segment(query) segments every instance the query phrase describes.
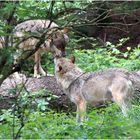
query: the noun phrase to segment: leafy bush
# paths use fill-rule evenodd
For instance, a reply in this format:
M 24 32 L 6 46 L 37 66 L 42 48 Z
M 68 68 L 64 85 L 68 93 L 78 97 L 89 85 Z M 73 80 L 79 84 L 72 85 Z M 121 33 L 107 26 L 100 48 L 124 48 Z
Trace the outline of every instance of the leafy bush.
M 28 120 L 22 130 L 20 134 L 20 137 L 24 139 L 72 139 L 70 138 L 77 139 L 100 139 L 107 138 L 111 139 L 116 138 L 120 139 L 131 138 L 140 138 L 140 126 L 139 128 L 140 122 L 140 108 L 138 107 L 134 107 L 130 112 L 130 116 L 126 118 L 122 114 L 119 108 L 115 104 L 111 104 L 107 108 L 97 109 L 92 109 L 92 110 L 87 116 L 89 119 L 82 124 L 76 124 L 75 119 L 75 115 L 63 113 L 57 113 L 52 111 L 48 112 L 40 112 L 38 111 L 33 113 L 29 115 Z M 3 139 L 12 138 L 12 117 L 8 110 L 5 113 L 5 122 L 2 122 L 0 126 L 0 138 Z M 18 118 L 16 118 L 16 124 L 15 122 L 16 131 L 18 128 Z
M 136 47 L 135 49 L 131 50 L 131 48 L 128 48 L 128 51 L 124 53 L 120 51 L 119 50 L 118 48 L 119 44 L 117 45 L 116 46 L 108 42 L 106 47 L 104 48 L 97 48 L 94 50 L 76 50 L 74 51 L 74 55 L 76 58 L 78 66 L 86 71 L 91 71 L 100 70 L 104 69 L 117 67 L 120 68 L 125 68 L 129 70 L 139 70 L 140 68 L 140 60 L 139 62 L 140 54 L 140 46 Z

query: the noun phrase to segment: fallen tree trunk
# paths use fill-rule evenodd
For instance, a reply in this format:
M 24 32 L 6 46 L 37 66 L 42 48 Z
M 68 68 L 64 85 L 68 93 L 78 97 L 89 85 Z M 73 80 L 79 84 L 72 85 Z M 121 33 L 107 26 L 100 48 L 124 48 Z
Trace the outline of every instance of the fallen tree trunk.
M 22 75 L 20 78 L 16 78 L 13 76 L 10 77 L 6 79 L 3 83 L 0 88 L 0 109 L 7 109 L 11 107 L 13 103 L 13 100 L 17 97 L 19 93 L 12 94 L 14 93 L 10 92 L 12 91 L 20 86 L 24 86 L 28 92 L 29 94 L 33 92 L 38 92 L 41 90 L 46 90 L 46 92 L 43 96 L 43 98 L 47 98 L 48 94 L 47 90 L 48 91 L 50 92 L 54 95 L 58 96 L 58 98 L 49 101 L 49 107 L 58 111 L 66 111 L 75 110 L 75 108 L 73 104 L 70 101 L 66 95 L 65 95 L 56 82 L 55 77 L 53 76 L 49 76 L 38 78 L 32 78 L 34 77 L 26 78 L 26 77 Z

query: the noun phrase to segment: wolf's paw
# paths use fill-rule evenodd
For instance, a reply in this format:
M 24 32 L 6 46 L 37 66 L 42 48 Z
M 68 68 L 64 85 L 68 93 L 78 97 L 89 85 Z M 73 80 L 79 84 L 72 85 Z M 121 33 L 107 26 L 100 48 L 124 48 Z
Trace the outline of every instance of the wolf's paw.
M 34 78 L 40 78 L 42 76 L 40 74 L 36 74 L 35 73 Z

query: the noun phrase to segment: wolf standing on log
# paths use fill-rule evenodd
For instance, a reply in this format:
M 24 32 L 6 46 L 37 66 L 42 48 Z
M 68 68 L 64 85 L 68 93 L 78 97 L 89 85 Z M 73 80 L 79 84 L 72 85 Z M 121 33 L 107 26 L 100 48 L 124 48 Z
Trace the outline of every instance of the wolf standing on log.
M 69 39 L 66 33 L 67 33 L 68 30 L 66 28 L 61 30 L 59 28 L 58 30 L 58 25 L 53 22 L 50 22 L 50 20 L 28 20 L 17 25 L 14 30 L 13 33 L 14 35 L 13 44 L 18 41 L 21 41 L 21 42 L 17 47 L 22 49 L 23 50 L 31 50 L 35 49 L 35 47 L 39 39 L 35 38 L 35 34 L 41 34 L 44 30 L 48 29 L 48 32 L 46 36 L 47 36 L 45 41 L 35 53 L 34 56 L 35 63 L 34 68 L 34 77 L 40 77 L 40 74 L 44 76 L 46 75 L 46 73 L 43 69 L 41 65 L 41 53 L 44 52 L 50 52 L 54 55 L 52 56 L 59 56 L 57 57 L 64 56 L 65 56 L 65 47 Z M 22 41 L 23 39 L 25 41 Z M 29 35 L 29 39 L 28 37 Z
M 133 95 L 135 91 L 135 85 L 139 85 L 140 87 L 140 77 L 135 80 L 137 74 L 131 73 L 126 70 L 122 69 L 110 69 L 102 71 L 96 72 L 86 73 L 84 72 L 74 64 L 74 59 L 68 60 L 70 59 L 62 58 L 56 58 L 54 59 L 55 65 L 55 73 L 56 79 L 58 83 L 62 88 L 66 94 L 67 94 L 71 101 L 75 103 L 77 107 L 77 114 L 76 118 L 77 122 L 81 122 L 85 119 L 85 115 L 86 109 L 87 104 L 90 104 L 94 106 L 102 104 L 108 101 L 113 101 L 117 103 L 120 107 L 124 115 L 127 115 L 127 111 L 131 106 L 131 100 Z

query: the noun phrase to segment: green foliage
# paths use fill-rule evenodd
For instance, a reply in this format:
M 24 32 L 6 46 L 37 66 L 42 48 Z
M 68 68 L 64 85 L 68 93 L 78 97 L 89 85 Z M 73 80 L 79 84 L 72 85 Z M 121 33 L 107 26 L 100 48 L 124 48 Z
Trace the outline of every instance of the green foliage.
M 59 98 L 57 96 L 52 94 L 49 90 L 45 89 L 43 89 L 39 91 L 35 92 L 34 90 L 34 92 L 30 92 L 24 87 L 24 83 L 22 84 L 20 84 L 14 88 L 9 91 L 9 93 L 15 95 L 13 94 L 17 95 L 17 97 L 14 101 L 13 99 L 13 106 L 15 113 L 17 113 L 19 115 L 18 113 L 24 113 L 22 114 L 26 113 L 24 114 L 28 113 L 26 112 L 28 109 L 29 113 L 33 111 L 34 111 L 34 109 L 36 109 L 40 111 L 42 111 L 49 110 L 48 105 L 50 100 L 55 100 L 53 99 Z
M 52 54 L 48 53 L 45 53 L 42 58 L 42 65 L 49 75 L 50 74 L 54 74 L 54 69 L 53 58 Z M 47 58 L 47 59 L 46 60 L 46 58 Z
M 16 15 L 18 20 L 26 20 L 31 18 L 33 19 L 37 18 L 38 19 L 42 18 L 43 20 L 43 18 L 46 19 L 47 17 L 46 13 L 46 9 L 49 9 L 50 4 L 46 2 L 41 1 L 43 2 L 41 2 L 32 0 L 30 2 L 28 1 L 24 1 L 20 2 L 18 8 L 17 6 L 17 10 Z
M 76 58 L 78 66 L 85 70 L 86 71 L 92 71 L 104 69 L 117 67 L 120 68 L 125 68 L 129 70 L 139 70 L 140 68 L 140 63 L 139 59 L 140 55 L 140 46 L 139 46 L 132 50 L 131 49 L 129 46 L 128 51 L 124 52 L 124 53 L 119 50 L 118 47 L 119 47 L 121 43 L 118 44 L 116 45 L 111 44 L 113 43 L 107 42 L 107 44 L 105 48 L 100 47 L 93 50 L 76 50 L 74 51 L 74 55 Z
M 52 111 L 48 112 L 33 112 L 33 113 L 29 115 L 28 120 L 22 130 L 20 135 L 22 139 L 105 139 L 103 138 L 112 139 L 124 139 L 128 138 L 133 139 L 140 138 L 140 127 L 139 129 L 140 121 L 140 109 L 138 106 L 133 108 L 134 109 L 130 111 L 130 116 L 128 117 L 124 117 L 121 112 L 115 104 L 112 104 L 106 108 L 92 110 L 87 116 L 89 118 L 82 124 L 76 124 L 75 119 L 75 115 L 68 115 L 65 113 L 57 113 Z M 5 115 L 1 115 L 0 118 L 2 118 L 3 117 L 5 121 L 1 122 L 0 129 L 0 138 L 2 139 L 11 138 L 11 132 L 12 117 L 10 112 L 3 110 L 3 112 L 5 111 Z M 15 126 L 17 130 L 18 128 L 18 119 L 20 118 L 16 118 L 16 121 Z

